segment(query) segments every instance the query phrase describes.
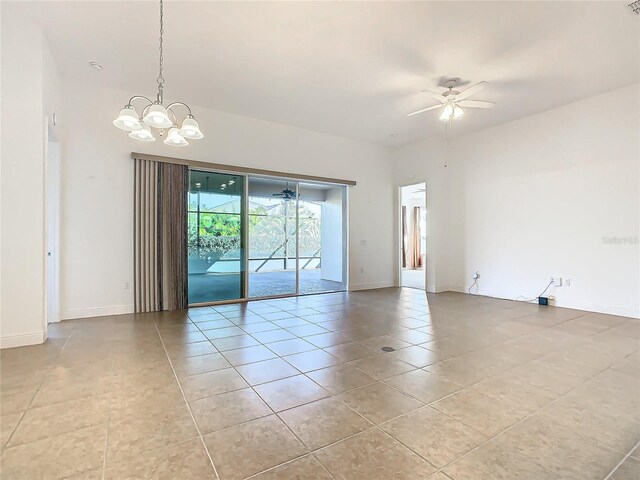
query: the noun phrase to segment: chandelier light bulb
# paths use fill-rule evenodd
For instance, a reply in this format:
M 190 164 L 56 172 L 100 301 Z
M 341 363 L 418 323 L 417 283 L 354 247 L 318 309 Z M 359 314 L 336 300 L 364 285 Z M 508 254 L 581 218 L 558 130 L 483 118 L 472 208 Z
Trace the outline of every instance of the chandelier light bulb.
M 192 115 L 188 115 L 183 121 L 181 126 L 180 133 L 183 137 L 191 139 L 200 139 L 204 136 L 200 130 L 198 123 Z
M 133 131 L 138 130 L 142 127 L 139 121 L 137 111 L 130 105 L 126 105 L 120 112 L 117 118 L 113 122 L 114 126 L 123 130 L 128 131 Z
M 166 108 L 159 104 L 153 104 L 149 109 L 143 120 L 146 124 L 152 127 L 159 128 L 170 128 L 173 124 L 168 115 Z
M 189 144 L 184 137 L 180 133 L 178 127 L 172 127 L 169 131 L 167 137 L 164 142 L 165 144 L 173 146 L 186 146 Z
M 144 141 L 155 141 L 155 137 L 153 135 L 149 126 L 143 125 L 140 129 L 130 132 L 128 136 L 137 140 Z

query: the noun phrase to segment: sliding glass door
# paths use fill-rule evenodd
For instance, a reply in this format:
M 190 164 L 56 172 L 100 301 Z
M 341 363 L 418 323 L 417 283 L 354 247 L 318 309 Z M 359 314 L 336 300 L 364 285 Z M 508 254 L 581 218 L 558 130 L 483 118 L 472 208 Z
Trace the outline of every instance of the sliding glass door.
M 299 294 L 308 294 L 337 291 L 346 290 L 346 274 L 347 245 L 346 234 L 347 228 L 346 219 L 346 187 L 325 184 L 299 183 L 300 190 L 298 215 L 299 233 Z
M 189 304 L 195 304 L 340 291 L 346 290 L 347 252 L 347 218 L 346 214 L 347 190 L 345 186 L 260 176 L 250 176 L 192 170 L 190 173 L 188 239 Z
M 245 298 L 245 262 L 243 232 L 245 226 L 244 203 L 244 189 L 245 177 L 204 171 L 191 170 L 189 182 L 188 217 L 188 299 L 190 304 L 206 303 L 239 299 Z
M 248 177 L 249 219 L 248 225 L 249 275 L 249 298 L 255 298 L 297 294 L 296 272 L 297 268 L 297 209 L 298 199 L 297 182 L 277 179 Z

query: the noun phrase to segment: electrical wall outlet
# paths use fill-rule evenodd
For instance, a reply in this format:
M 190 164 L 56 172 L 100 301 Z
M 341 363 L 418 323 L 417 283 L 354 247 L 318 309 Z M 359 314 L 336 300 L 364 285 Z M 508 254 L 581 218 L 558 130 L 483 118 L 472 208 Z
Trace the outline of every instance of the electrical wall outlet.
M 125 290 L 127 290 L 131 287 L 130 286 L 129 282 L 125 282 L 124 287 Z
M 555 276 L 550 278 L 552 286 L 561 287 L 562 285 L 562 277 L 558 277 Z
M 564 281 L 564 285 L 568 287 L 571 286 L 571 279 L 569 278 L 565 278 Z

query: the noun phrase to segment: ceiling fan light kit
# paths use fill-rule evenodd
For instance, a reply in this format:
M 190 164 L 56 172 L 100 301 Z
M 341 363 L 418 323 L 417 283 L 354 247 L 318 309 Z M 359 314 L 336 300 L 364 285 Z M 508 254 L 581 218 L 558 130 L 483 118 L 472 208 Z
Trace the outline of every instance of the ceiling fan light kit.
M 141 95 L 133 96 L 120 112 L 118 116 L 113 122 L 116 127 L 129 132 L 129 137 L 137 140 L 150 142 L 156 139 L 151 129 L 157 129 L 160 137 L 163 137 L 168 128 L 168 133 L 163 143 L 173 146 L 189 146 L 187 139 L 196 140 L 204 137 L 190 107 L 182 102 L 174 102 L 164 107 L 163 47 L 164 19 L 163 0 L 160 0 L 159 72 L 157 79 L 157 87 L 158 91 L 155 102 Z M 179 126 L 178 118 L 173 110 L 177 107 L 187 108 L 188 113 Z M 139 115 L 132 103 L 138 100 L 146 101 L 142 108 L 142 115 Z
M 421 92 L 436 98 L 441 104 L 430 106 L 410 113 L 406 116 L 414 116 L 432 110 L 443 108 L 439 117 L 441 121 L 451 122 L 455 119 L 461 118 L 465 113 L 462 107 L 469 108 L 492 108 L 495 104 L 491 102 L 472 100 L 467 100 L 467 98 L 479 91 L 487 85 L 487 82 L 480 82 L 473 85 L 462 91 L 453 89 L 458 85 L 459 80 L 449 80 L 446 85 L 448 90 L 442 93 L 425 90 Z

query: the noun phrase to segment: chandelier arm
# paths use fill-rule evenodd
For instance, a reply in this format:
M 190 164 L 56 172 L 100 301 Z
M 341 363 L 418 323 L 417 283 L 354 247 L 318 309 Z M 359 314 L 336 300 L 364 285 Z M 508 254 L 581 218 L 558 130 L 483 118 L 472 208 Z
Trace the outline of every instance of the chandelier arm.
M 170 109 L 174 106 L 183 106 L 188 110 L 189 114 L 189 116 L 193 116 L 190 107 L 186 104 L 182 102 L 173 102 L 167 106 L 167 110 L 172 110 Z
M 142 118 L 144 118 L 148 112 L 150 108 L 153 104 L 154 103 L 149 103 L 151 104 L 146 105 L 143 110 L 142 113 Z
M 139 95 L 135 95 L 129 99 L 128 105 L 131 105 L 132 107 L 132 102 L 135 100 L 139 99 L 143 99 L 150 103 L 149 104 L 149 105 L 153 104 L 152 100 L 144 96 Z M 145 109 L 147 108 L 146 106 Z
M 173 118 L 173 122 L 175 127 L 178 127 L 177 118 L 173 110 L 169 109 L 169 107 L 167 107 L 167 113 L 170 113 Z

